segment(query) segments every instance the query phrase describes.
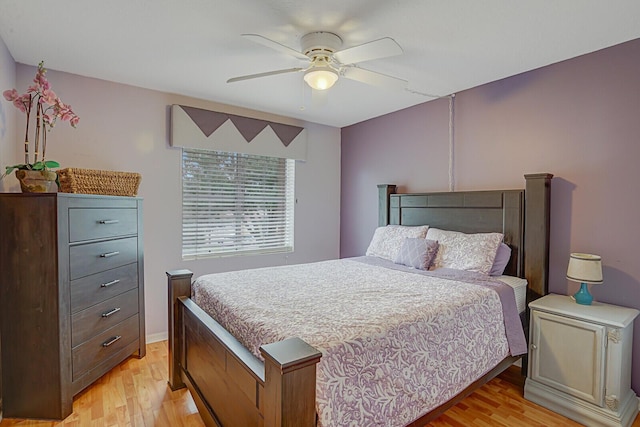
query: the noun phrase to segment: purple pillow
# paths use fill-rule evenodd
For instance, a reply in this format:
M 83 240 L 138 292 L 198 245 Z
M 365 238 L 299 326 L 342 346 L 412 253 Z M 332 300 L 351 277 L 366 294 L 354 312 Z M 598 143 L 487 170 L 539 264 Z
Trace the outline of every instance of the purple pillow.
M 502 275 L 506 267 L 509 262 L 511 254 L 511 248 L 507 245 L 505 243 L 501 243 L 498 248 L 496 254 L 493 265 L 489 273 L 490 276 L 498 276 Z
M 394 261 L 397 264 L 401 264 L 410 267 L 427 271 L 436 255 L 438 247 L 438 242 L 433 240 L 429 240 L 422 238 L 405 238 Z

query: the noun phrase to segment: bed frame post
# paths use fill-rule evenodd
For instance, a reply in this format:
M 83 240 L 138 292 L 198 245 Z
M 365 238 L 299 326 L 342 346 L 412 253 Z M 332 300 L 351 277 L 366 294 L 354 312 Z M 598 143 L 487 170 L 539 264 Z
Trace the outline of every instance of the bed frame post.
M 390 195 L 396 193 L 397 186 L 389 184 L 378 184 L 378 191 L 379 202 L 378 211 L 379 215 L 378 224 L 380 226 L 385 226 L 390 224 Z
M 548 173 L 525 174 L 526 183 L 525 194 L 525 215 L 524 270 L 525 276 L 529 282 L 527 298 L 527 304 L 532 301 L 548 293 L 550 222 L 550 188 L 553 175 Z
M 529 342 L 529 328 L 530 318 L 529 303 L 548 293 L 550 225 L 550 186 L 553 175 L 548 173 L 525 174 L 526 185 L 525 190 L 525 229 L 524 252 L 524 273 L 528 281 L 525 312 L 521 314 L 521 318 L 527 342 Z M 521 373 L 525 378 L 528 374 L 528 355 L 522 356 Z
M 184 354 L 183 349 L 184 342 L 183 329 L 183 320 L 181 314 L 178 298 L 183 297 L 190 297 L 192 272 L 188 270 L 175 270 L 166 272 L 168 279 L 168 369 L 169 385 L 172 390 L 176 390 L 185 387 L 181 374 L 182 359 Z
M 261 346 L 260 351 L 265 360 L 264 405 L 264 427 L 314 427 L 316 423 L 315 393 L 316 389 L 316 365 L 322 356 L 320 352 L 299 338 L 291 338 L 282 341 Z

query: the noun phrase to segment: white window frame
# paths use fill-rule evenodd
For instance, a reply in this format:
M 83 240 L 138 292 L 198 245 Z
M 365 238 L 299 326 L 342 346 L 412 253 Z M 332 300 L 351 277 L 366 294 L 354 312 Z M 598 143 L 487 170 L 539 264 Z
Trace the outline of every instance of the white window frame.
M 294 246 L 295 160 L 239 153 L 183 148 L 182 153 L 182 258 L 186 260 L 215 257 L 286 252 L 293 252 Z

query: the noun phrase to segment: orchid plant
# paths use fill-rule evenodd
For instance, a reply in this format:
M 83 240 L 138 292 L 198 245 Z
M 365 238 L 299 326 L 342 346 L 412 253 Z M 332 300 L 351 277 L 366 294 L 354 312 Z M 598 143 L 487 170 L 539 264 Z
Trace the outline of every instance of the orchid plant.
M 58 162 L 51 160 L 46 160 L 47 133 L 53 128 L 57 120 L 68 121 L 72 127 L 76 127 L 80 119 L 73 111 L 70 105 L 64 104 L 51 88 L 46 76 L 46 70 L 42 61 L 38 64 L 38 70 L 31 86 L 29 86 L 26 93 L 21 95 L 14 89 L 4 91 L 3 95 L 6 100 L 12 102 L 16 108 L 26 114 L 26 124 L 24 148 L 24 163 L 6 167 L 6 170 L 2 177 L 6 176 L 14 170 L 38 170 L 42 171 L 60 166 Z M 34 106 L 36 115 L 35 132 L 35 140 L 32 163 L 30 159 L 29 127 L 32 110 Z M 40 147 L 42 151 L 40 158 Z

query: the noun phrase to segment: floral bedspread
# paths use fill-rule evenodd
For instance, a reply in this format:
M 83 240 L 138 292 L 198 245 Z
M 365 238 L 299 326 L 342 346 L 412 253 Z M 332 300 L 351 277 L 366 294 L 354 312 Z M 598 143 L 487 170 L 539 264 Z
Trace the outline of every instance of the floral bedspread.
M 317 374 L 317 409 L 320 426 L 403 426 L 448 400 L 492 368 L 509 354 L 501 301 L 496 291 L 486 287 L 430 275 L 423 275 L 360 262 L 355 258 L 214 274 L 199 277 L 192 286 L 193 300 L 258 357 L 260 345 L 298 336 L 322 352 Z

